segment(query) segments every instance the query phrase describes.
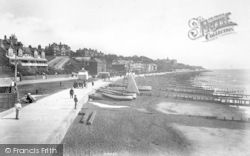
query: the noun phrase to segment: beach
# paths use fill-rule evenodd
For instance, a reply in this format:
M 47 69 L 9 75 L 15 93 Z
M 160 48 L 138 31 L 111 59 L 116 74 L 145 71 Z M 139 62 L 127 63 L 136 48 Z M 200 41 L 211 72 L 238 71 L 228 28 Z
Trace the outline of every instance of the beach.
M 160 76 L 155 76 L 137 77 L 136 81 L 138 85 L 152 85 L 152 92 L 143 92 L 138 96 L 136 100 L 129 101 L 97 100 L 90 101 L 84 105 L 81 111 L 70 127 L 62 142 L 66 146 L 64 151 L 66 155 L 198 155 L 249 155 L 250 136 L 249 123 L 245 121 L 241 121 L 241 118 L 247 117 L 243 110 L 225 105 L 207 102 L 183 100 L 165 97 L 170 93 L 160 90 L 166 88 L 169 83 L 176 83 L 186 85 L 189 83 L 189 79 L 197 74 L 182 73 L 172 74 L 174 73 Z M 96 114 L 93 124 L 89 125 L 81 123 L 82 113 L 92 112 L 95 110 Z M 124 84 L 123 80 L 117 82 L 117 84 Z

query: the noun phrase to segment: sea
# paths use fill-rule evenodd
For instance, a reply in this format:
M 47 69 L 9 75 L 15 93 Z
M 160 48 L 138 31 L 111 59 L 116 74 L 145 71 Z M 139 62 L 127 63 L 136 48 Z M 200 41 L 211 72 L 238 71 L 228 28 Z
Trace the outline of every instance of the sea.
M 250 69 L 219 69 L 215 70 L 210 70 L 210 72 L 205 72 L 200 76 L 196 78 L 199 80 L 200 80 L 208 85 L 212 86 L 225 90 L 241 90 L 243 91 L 242 94 L 250 94 Z
M 210 72 L 205 72 L 200 75 L 197 79 L 202 81 L 209 85 L 220 88 L 226 90 L 241 90 L 243 91 L 242 94 L 250 94 L 250 69 L 221 69 L 219 70 L 210 70 Z M 245 112 L 246 117 L 250 118 L 250 106 L 238 106 L 237 108 Z M 233 105 L 232 105 L 229 107 L 237 107 Z M 249 99 L 250 99 L 250 97 L 246 98 Z

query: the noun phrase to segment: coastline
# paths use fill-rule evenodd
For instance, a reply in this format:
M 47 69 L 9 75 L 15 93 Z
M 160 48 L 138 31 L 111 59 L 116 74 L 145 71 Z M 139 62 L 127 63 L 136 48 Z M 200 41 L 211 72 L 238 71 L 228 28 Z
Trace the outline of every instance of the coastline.
M 229 149 L 235 154 L 240 154 L 239 147 L 247 152 L 247 146 L 245 147 L 242 145 L 250 145 L 250 138 L 249 123 L 244 122 L 219 120 L 194 116 L 193 112 L 197 114 L 197 110 L 187 111 L 191 114 L 181 114 L 184 112 L 174 113 L 164 113 L 158 110 L 158 104 L 162 102 L 173 103 L 178 103 L 180 107 L 192 109 L 193 104 L 197 106 L 201 104 L 205 105 L 212 110 L 217 109 L 218 104 L 209 104 L 208 102 L 190 101 L 171 99 L 161 96 L 166 93 L 161 92 L 159 88 L 164 88 L 164 84 L 173 80 L 177 82 L 189 79 L 188 73 L 172 73 L 160 76 L 146 76 L 146 78 L 140 77 L 136 77 L 137 85 L 151 85 L 153 89 L 150 93 L 144 92 L 135 100 L 131 101 L 94 100 L 94 102 L 112 106 L 128 106 L 125 108 L 116 108 L 100 107 L 89 102 L 82 108 L 81 113 L 86 113 L 86 111 L 96 111 L 97 113 L 93 125 L 86 125 L 79 123 L 81 117 L 79 114 L 66 134 L 62 142 L 65 144 L 65 153 L 71 155 L 76 155 L 80 153 L 98 155 L 102 155 L 106 153 L 110 153 L 116 155 L 159 155 L 163 154 L 172 155 L 213 155 L 213 150 L 217 150 L 222 153 Z M 236 146 L 231 144 L 227 144 L 223 146 L 216 147 L 216 143 L 221 143 L 227 139 L 234 142 L 241 141 L 243 137 L 243 141 Z M 228 116 L 232 109 L 227 106 L 220 105 L 220 109 L 216 114 L 224 113 Z M 237 109 L 233 108 L 236 114 L 242 114 Z M 192 131 L 197 133 L 197 137 L 193 137 Z M 213 138 L 214 144 L 209 139 L 210 134 Z M 207 133 L 204 138 L 198 137 L 203 135 L 203 133 Z M 122 84 L 123 79 L 115 83 Z M 233 133 L 228 136 L 227 134 L 229 131 Z M 221 141 L 216 142 L 216 138 Z M 198 110 L 202 111 L 203 107 Z M 204 143 L 207 139 L 208 143 Z M 209 148 L 205 148 L 206 144 Z M 213 116 L 214 114 L 207 114 Z M 228 110 L 228 112 L 223 111 Z

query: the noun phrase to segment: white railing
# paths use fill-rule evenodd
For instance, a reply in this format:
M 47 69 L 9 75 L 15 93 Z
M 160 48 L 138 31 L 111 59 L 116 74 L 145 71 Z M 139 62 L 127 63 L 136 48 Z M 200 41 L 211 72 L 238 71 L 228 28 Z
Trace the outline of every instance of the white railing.
M 48 66 L 48 64 L 42 63 L 21 63 L 22 66 Z

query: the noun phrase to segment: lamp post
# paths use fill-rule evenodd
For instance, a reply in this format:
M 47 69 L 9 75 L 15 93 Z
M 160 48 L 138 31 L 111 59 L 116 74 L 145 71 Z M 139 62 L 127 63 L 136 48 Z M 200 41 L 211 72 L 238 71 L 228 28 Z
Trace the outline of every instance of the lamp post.
M 15 73 L 14 77 L 15 75 L 14 80 L 15 84 L 17 80 L 17 66 L 19 62 L 18 60 L 17 62 L 17 56 L 15 54 Z
M 14 77 L 15 75 L 14 79 L 14 83 L 17 94 L 17 99 L 19 99 L 19 92 L 17 90 L 17 82 L 16 84 L 17 80 L 17 67 L 19 63 L 19 61 L 17 61 L 17 57 L 15 54 L 15 73 Z

